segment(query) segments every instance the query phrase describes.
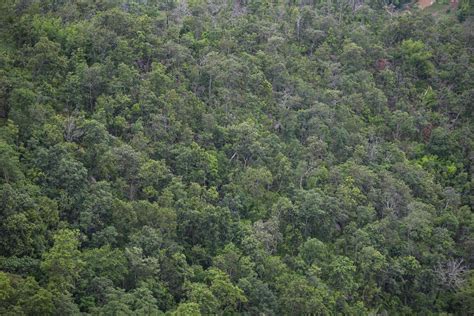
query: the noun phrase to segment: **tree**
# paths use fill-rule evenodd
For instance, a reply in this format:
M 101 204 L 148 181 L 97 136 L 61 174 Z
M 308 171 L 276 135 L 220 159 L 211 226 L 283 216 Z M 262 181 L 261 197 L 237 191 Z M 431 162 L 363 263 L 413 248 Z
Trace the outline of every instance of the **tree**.
M 293 274 L 291 275 L 285 275 L 279 278 L 280 297 L 281 301 L 279 302 L 281 311 L 286 314 L 304 314 L 308 313 L 325 314 L 331 312 L 334 303 L 331 297 L 328 296 L 323 289 L 319 289 L 310 285 L 306 278 Z
M 474 281 L 472 269 L 468 274 L 466 278 L 466 282 L 462 286 L 460 290 L 455 294 L 455 298 L 456 310 L 458 310 L 458 308 L 460 312 L 465 312 L 469 313 L 474 309 L 474 305 L 472 299 L 472 295 L 474 292 Z
M 0 300 L 1 304 L 0 311 L 5 314 L 44 315 L 50 315 L 54 312 L 53 297 L 53 293 L 39 286 L 37 282 L 32 277 L 25 278 L 15 275 L 10 275 L 0 271 Z
M 419 41 L 415 41 L 411 39 L 407 39 L 402 42 L 400 48 L 400 52 L 402 60 L 406 63 L 408 69 L 414 69 L 415 74 L 422 77 L 426 77 L 430 75 L 433 71 L 434 67 L 430 60 L 432 56 L 431 52 L 425 46 L 423 42 Z
M 5 142 L 0 141 L 0 158 L 2 162 L 2 166 L 0 168 L 0 172 L 3 182 L 7 182 L 15 181 L 21 179 L 23 175 L 20 168 L 20 164 L 18 154 L 13 147 Z
M 65 68 L 66 64 L 65 58 L 61 55 L 60 46 L 58 43 L 51 41 L 45 37 L 41 37 L 31 50 L 32 57 L 30 58 L 29 65 L 33 73 L 33 77 L 46 78 L 52 80 L 57 80 Z
M 181 303 L 176 310 L 172 312 L 173 315 L 180 316 L 188 315 L 193 316 L 199 316 L 201 315 L 200 308 L 199 304 L 195 303 Z
M 250 277 L 254 274 L 253 269 L 254 264 L 249 257 L 243 255 L 239 249 L 232 243 L 225 246 L 223 250 L 213 259 L 214 266 L 223 271 L 229 276 L 231 280 L 235 282 L 240 279 L 246 277 Z
M 44 254 L 41 264 L 41 268 L 47 276 L 51 288 L 66 292 L 74 289 L 75 283 L 79 277 L 80 272 L 84 265 L 79 248 L 79 230 L 61 229 L 54 236 L 54 246 Z
M 192 283 L 188 285 L 188 300 L 194 304 L 198 304 L 200 312 L 205 315 L 210 314 L 216 313 L 219 309 L 219 302 L 214 295 L 207 285 L 200 283 Z
M 324 272 L 324 278 L 327 278 L 327 283 L 336 290 L 340 291 L 346 294 L 353 292 L 358 286 L 355 282 L 353 275 L 356 270 L 356 266 L 354 264 L 349 258 L 342 256 L 335 256 L 328 265 Z
M 239 307 L 240 303 L 245 303 L 247 300 L 242 290 L 238 287 L 232 284 L 230 280 L 228 275 L 222 271 L 216 268 L 212 268 L 207 271 L 207 279 L 209 283 L 209 288 L 220 304 L 220 309 L 224 312 L 237 312 Z

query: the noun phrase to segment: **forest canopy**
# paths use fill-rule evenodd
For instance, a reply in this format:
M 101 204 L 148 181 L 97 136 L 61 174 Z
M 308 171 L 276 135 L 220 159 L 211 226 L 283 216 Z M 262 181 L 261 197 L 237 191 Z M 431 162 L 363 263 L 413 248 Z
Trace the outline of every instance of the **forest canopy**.
M 207 315 L 211 314 L 284 315 L 468 315 L 474 313 L 473 167 L 474 25 L 472 1 L 462 0 L 437 11 L 419 10 L 415 4 L 396 0 L 275 1 L 219 0 L 1 0 L 0 5 L 0 315 Z

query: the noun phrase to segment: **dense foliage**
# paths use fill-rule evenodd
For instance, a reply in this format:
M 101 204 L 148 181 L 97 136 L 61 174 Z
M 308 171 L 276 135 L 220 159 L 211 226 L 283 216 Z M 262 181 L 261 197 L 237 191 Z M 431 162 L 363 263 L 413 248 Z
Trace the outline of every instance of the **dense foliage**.
M 402 11 L 379 0 L 308 1 L 144 0 L 2 0 L 0 6 L 0 297 L 0 315 L 156 315 L 162 313 L 181 315 L 242 313 L 268 315 L 330 315 L 474 313 L 474 253 L 472 197 L 474 66 L 474 30 L 469 1 L 461 1 L 459 15 L 430 15 L 415 9 Z

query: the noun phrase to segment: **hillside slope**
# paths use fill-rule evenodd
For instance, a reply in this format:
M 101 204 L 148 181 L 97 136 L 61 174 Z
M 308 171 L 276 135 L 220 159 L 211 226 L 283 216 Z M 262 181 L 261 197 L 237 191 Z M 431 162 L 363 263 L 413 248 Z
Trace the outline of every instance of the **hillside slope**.
M 424 12 L 388 12 L 380 2 L 320 1 L 160 1 L 67 1 L 5 0 L 0 5 L 0 309 L 1 315 L 181 315 L 218 314 L 285 315 L 451 314 L 466 315 L 474 313 L 474 254 L 472 194 L 474 66 L 473 61 L 474 28 L 469 14 L 437 16 Z

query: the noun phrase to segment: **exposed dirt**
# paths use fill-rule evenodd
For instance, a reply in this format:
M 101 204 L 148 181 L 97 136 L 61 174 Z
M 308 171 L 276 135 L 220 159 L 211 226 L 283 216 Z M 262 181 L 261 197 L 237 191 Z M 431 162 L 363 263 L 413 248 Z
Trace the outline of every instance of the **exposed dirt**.
M 436 1 L 434 0 L 419 0 L 418 3 L 419 7 L 422 9 L 424 9 L 432 5 Z

